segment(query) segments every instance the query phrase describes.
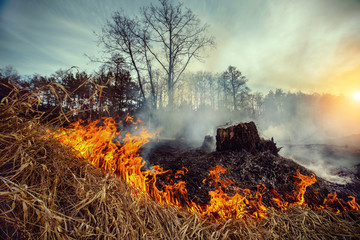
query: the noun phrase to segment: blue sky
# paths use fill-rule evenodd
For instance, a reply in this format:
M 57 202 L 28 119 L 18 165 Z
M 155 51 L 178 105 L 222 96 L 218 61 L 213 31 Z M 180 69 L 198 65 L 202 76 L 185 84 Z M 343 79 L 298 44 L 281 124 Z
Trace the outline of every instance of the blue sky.
M 317 92 L 328 92 L 347 95 L 360 88 L 360 1 L 356 0 L 199 0 L 184 0 L 183 3 L 197 14 L 203 22 L 210 25 L 209 33 L 216 37 L 217 48 L 206 52 L 208 56 L 203 63 L 193 62 L 190 70 L 201 70 L 217 72 L 223 71 L 230 65 L 235 66 L 249 78 L 249 86 L 255 90 L 265 91 L 276 88 L 294 91 Z M 85 54 L 96 57 L 101 53 L 94 32 L 98 33 L 115 10 L 123 9 L 126 14 L 135 15 L 140 7 L 156 1 L 136 0 L 105 0 L 101 1 L 89 0 L 0 0 L 0 67 L 12 64 L 22 75 L 31 75 L 35 73 L 50 75 L 60 68 L 64 70 L 76 65 L 83 71 L 93 72 L 98 66 L 89 61 Z

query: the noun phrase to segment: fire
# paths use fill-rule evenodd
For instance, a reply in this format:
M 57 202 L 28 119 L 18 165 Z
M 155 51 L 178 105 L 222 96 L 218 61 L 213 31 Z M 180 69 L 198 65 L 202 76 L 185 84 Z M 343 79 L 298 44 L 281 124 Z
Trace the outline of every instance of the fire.
M 169 205 L 181 209 L 186 209 L 190 212 L 217 221 L 222 219 L 251 217 L 249 218 L 260 219 L 266 215 L 269 207 L 263 204 L 263 195 L 267 192 L 264 184 L 259 183 L 255 192 L 237 187 L 233 181 L 222 176 L 227 172 L 224 167 L 217 165 L 210 170 L 207 178 L 202 181 L 209 184 L 213 190 L 209 191 L 210 200 L 208 204 L 200 205 L 189 199 L 185 181 L 180 180 L 189 170 L 184 167 L 178 171 L 165 170 L 157 164 L 150 169 L 145 169 L 145 163 L 138 152 L 140 148 L 156 135 L 149 133 L 139 120 L 135 121 L 131 116 L 127 115 L 124 124 L 130 127 L 128 131 L 118 129 L 118 124 L 111 118 L 105 118 L 101 121 L 88 122 L 82 121 L 75 122 L 68 128 L 62 128 L 55 132 L 49 132 L 49 136 L 53 137 L 73 150 L 75 155 L 84 159 L 94 166 L 119 177 L 133 187 L 135 195 L 142 198 L 150 198 L 164 205 Z M 271 199 L 274 207 L 279 210 L 286 210 L 290 205 L 307 206 L 304 196 L 307 187 L 315 183 L 316 179 L 314 174 L 310 177 L 302 174 L 297 170 L 296 175 L 294 201 L 286 202 L 275 190 L 271 190 L 275 197 Z M 360 207 L 356 202 L 354 197 L 350 196 L 350 200 L 346 203 L 338 199 L 336 193 L 328 195 L 321 206 L 315 209 L 331 208 L 337 211 L 348 211 L 352 210 L 359 211 Z M 160 190 L 156 184 L 161 180 L 162 185 Z
M 256 192 L 254 196 L 249 189 L 244 189 L 242 190 L 235 186 L 233 181 L 229 179 L 222 180 L 220 177 L 220 173 L 223 174 L 227 171 L 222 166 L 216 165 L 213 169 L 209 171 L 208 178 L 203 180 L 203 182 L 210 181 L 210 185 L 216 189 L 212 191 L 209 191 L 210 199 L 210 203 L 206 206 L 205 210 L 201 214 L 204 216 L 212 217 L 213 216 L 218 216 L 223 219 L 236 218 L 241 218 L 245 216 L 250 216 L 254 218 L 261 218 L 265 216 L 267 208 L 262 204 L 262 196 L 264 192 L 265 188 L 263 184 L 258 184 Z M 232 197 L 226 192 L 230 190 L 235 193 Z
M 69 129 L 63 128 L 53 134 L 53 137 L 57 138 L 60 142 L 71 148 L 77 156 L 85 159 L 91 164 L 112 174 L 116 174 L 124 181 L 131 185 L 140 192 L 144 193 L 148 193 L 150 197 L 163 204 L 167 204 L 178 207 L 182 207 L 182 202 L 187 200 L 186 182 L 182 181 L 174 182 L 169 179 L 169 183 L 165 185 L 163 190 L 157 189 L 156 185 L 157 176 L 161 174 L 172 173 L 171 170 L 164 171 L 162 167 L 158 166 L 153 166 L 152 170 L 144 169 L 144 162 L 138 151 L 143 145 L 150 141 L 148 140 L 156 134 L 150 134 L 142 125 L 139 129 L 138 125 L 141 125 L 141 121 L 135 121 L 128 115 L 126 118 L 125 123 L 133 125 L 133 129 L 124 135 L 122 130 L 118 130 L 115 121 L 111 118 L 104 118 L 102 123 L 95 121 L 87 124 L 83 121 L 79 121 L 71 125 Z M 185 174 L 186 169 L 174 172 L 173 174 L 177 179 L 181 175 Z
M 295 178 L 296 178 L 299 180 L 297 184 L 296 183 L 297 192 L 296 196 L 297 204 L 301 205 L 302 207 L 305 203 L 304 195 L 306 191 L 306 189 L 307 187 L 313 184 L 317 181 L 315 177 L 314 172 L 311 177 L 304 175 L 301 174 L 299 168 L 296 172 Z

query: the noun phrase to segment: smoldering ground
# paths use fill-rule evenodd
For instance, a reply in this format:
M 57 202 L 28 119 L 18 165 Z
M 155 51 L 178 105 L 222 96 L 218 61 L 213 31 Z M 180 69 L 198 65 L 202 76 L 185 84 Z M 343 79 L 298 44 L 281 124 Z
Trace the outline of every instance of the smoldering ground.
M 160 132 L 156 140 L 179 140 L 185 144 L 181 147 L 194 148 L 200 148 L 206 135 L 215 136 L 217 128 L 221 126 L 232 125 L 242 122 L 254 121 L 261 137 L 268 140 L 273 137 L 278 147 L 282 147 L 280 155 L 293 159 L 319 176 L 329 181 L 341 184 L 350 183 L 357 178 L 360 164 L 360 141 L 356 137 L 360 130 L 354 121 L 358 118 L 352 115 L 337 117 L 337 115 L 328 111 L 318 111 L 320 106 L 315 107 L 307 102 L 296 101 L 296 109 L 292 108 L 294 104 L 284 99 L 282 105 L 286 111 L 281 112 L 273 111 L 266 111 L 254 118 L 244 111 L 213 110 L 205 108 L 194 110 L 189 107 L 183 107 L 179 109 L 163 109 L 152 111 L 150 118 L 148 112 L 143 112 L 137 116 L 143 120 L 150 132 Z M 350 140 L 344 137 L 354 135 Z M 268 104 L 265 97 L 264 105 Z

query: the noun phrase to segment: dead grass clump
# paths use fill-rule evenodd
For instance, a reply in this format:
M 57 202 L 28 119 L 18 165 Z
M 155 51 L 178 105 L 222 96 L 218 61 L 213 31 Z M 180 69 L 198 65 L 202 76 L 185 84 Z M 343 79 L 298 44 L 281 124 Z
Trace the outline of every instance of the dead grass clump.
M 36 93 L 22 95 L 15 89 L 0 105 L 0 238 L 5 239 L 332 239 L 355 239 L 360 237 L 359 213 L 345 213 L 340 215 L 327 211 L 315 212 L 311 210 L 294 207 L 284 212 L 271 211 L 261 222 L 246 222 L 234 219 L 217 223 L 211 222 L 186 212 L 163 206 L 149 199 L 136 197 L 133 190 L 127 185 L 114 176 L 110 176 L 89 165 L 82 159 L 76 159 L 70 151 L 53 139 L 45 139 L 46 131 L 50 126 L 45 126 L 40 123 L 42 113 L 35 111 L 40 99 Z

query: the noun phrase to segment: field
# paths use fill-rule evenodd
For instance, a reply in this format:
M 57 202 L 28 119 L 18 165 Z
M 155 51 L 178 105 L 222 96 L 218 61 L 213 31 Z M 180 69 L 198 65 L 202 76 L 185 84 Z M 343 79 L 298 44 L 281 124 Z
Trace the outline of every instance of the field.
M 89 164 L 87 159 L 75 156 L 72 150 L 60 143 L 57 139 L 48 137 L 50 131 L 56 130 L 58 126 L 41 123 L 42 113 L 37 111 L 36 107 L 40 100 L 35 93 L 20 95 L 15 92 L 3 101 L 0 106 L 0 209 L 1 238 L 6 239 L 360 239 L 360 211 L 350 211 L 338 213 L 328 209 L 316 210 L 299 206 L 289 206 L 287 210 L 280 211 L 270 207 L 262 219 L 243 218 L 239 219 L 233 218 L 215 221 L 194 213 L 156 202 L 132 187 L 114 174 L 110 174 Z

